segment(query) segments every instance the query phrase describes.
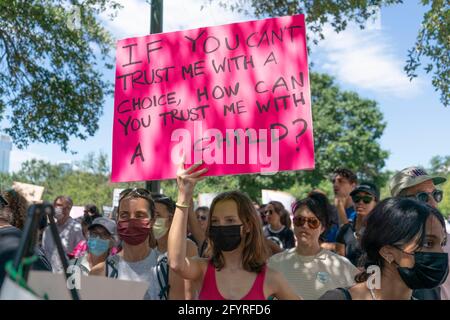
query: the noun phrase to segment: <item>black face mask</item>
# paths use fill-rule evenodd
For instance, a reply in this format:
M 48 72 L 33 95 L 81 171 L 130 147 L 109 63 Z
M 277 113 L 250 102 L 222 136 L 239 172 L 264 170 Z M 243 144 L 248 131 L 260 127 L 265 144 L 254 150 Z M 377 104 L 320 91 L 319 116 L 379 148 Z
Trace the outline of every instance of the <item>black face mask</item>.
M 414 266 L 411 268 L 402 267 L 398 266 L 397 269 L 401 277 L 407 286 L 411 289 L 429 289 L 437 287 L 445 281 L 449 273 L 448 258 L 448 253 L 424 252 L 414 252 L 415 262 Z
M 228 226 L 210 226 L 209 235 L 216 249 L 222 251 L 233 251 L 238 247 L 241 242 L 240 227 L 243 225 L 232 225 Z

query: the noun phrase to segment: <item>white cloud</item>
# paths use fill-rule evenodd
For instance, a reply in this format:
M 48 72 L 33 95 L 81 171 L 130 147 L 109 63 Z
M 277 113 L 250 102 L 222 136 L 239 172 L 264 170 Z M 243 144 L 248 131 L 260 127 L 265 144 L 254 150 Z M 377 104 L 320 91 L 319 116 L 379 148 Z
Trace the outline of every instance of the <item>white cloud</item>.
M 193 0 L 189 1 L 173 0 L 165 0 L 163 11 L 163 31 L 166 32 L 189 29 L 235 22 L 249 20 L 248 16 L 220 8 L 217 4 L 209 4 L 204 0 Z M 144 0 L 119 0 L 123 7 L 118 13 L 117 17 L 112 21 L 108 19 L 106 13 L 102 15 L 106 28 L 112 32 L 116 39 L 120 39 L 146 35 L 150 33 L 150 6 L 148 2 Z
M 46 157 L 32 152 L 16 149 L 14 147 L 10 154 L 10 159 L 9 172 L 16 172 L 20 170 L 21 166 L 22 163 L 28 160 L 36 159 L 41 160 L 48 161 L 50 160 Z
M 390 95 L 401 98 L 414 96 L 418 94 L 423 83 L 418 79 L 410 82 L 403 69 L 405 62 L 404 57 L 399 57 L 394 51 L 395 45 L 389 37 L 387 32 L 381 28 L 377 27 L 361 30 L 358 27 L 351 25 L 344 31 L 340 33 L 335 33 L 330 26 L 324 29 L 325 40 L 319 43 L 318 48 L 312 48 L 314 53 L 312 58 L 324 71 L 336 76 L 339 81 L 354 86 L 371 91 L 377 94 Z M 317 54 L 318 59 L 315 59 L 314 54 Z

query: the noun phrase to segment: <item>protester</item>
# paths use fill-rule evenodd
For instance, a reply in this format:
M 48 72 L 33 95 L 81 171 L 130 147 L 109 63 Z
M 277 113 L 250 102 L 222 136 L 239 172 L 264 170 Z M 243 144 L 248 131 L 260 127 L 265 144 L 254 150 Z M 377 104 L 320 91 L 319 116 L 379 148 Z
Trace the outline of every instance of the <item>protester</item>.
M 258 212 L 260 216 L 262 223 L 263 226 L 266 226 L 268 224 L 267 219 L 267 217 L 265 213 L 266 212 L 266 208 L 267 204 L 262 204 L 258 210 Z
M 329 224 L 326 231 L 320 235 L 319 241 L 322 248 L 331 251 L 336 252 L 336 237 L 339 230 L 339 220 L 337 210 L 335 206 L 329 205 L 327 212 Z M 327 197 L 327 194 L 323 190 L 315 189 L 308 193 L 308 197 L 314 193 L 319 193 Z
M 357 178 L 355 174 L 350 170 L 345 168 L 338 168 L 333 172 L 332 181 L 335 198 L 334 204 L 337 209 L 338 213 L 339 221 L 340 226 L 346 224 L 350 221 L 352 221 L 356 218 L 356 214 L 350 195 L 351 192 L 355 187 L 357 183 Z
M 324 294 L 320 299 L 327 300 L 406 300 L 413 299 L 413 289 L 435 288 L 444 282 L 448 274 L 448 255 L 442 251 L 446 240 L 445 224 L 443 217 L 438 210 L 413 199 L 397 198 L 390 198 L 380 202 L 369 215 L 367 219 L 367 225 L 361 239 L 361 246 L 366 255 L 365 260 L 366 270 L 356 277 L 357 284 L 353 286 L 334 289 Z M 370 268 L 376 272 L 369 279 Z
M 302 200 L 297 201 L 293 206 L 294 218 L 294 231 L 297 241 L 296 247 L 277 254 L 271 257 L 269 261 L 269 266 L 282 273 L 287 279 L 289 283 L 295 290 L 297 294 L 305 299 L 317 299 L 327 291 L 339 287 L 351 286 L 354 282 L 354 276 L 358 273 L 358 269 L 351 264 L 347 259 L 325 249 L 321 248 L 319 238 L 326 231 L 329 224 L 329 213 L 331 205 L 325 195 L 318 193 L 310 193 L 308 197 Z
M 119 238 L 123 240 L 122 249 L 118 254 L 108 257 L 104 263 L 100 263 L 91 269 L 90 275 L 105 276 L 122 280 L 128 280 L 148 283 L 149 287 L 144 296 L 145 300 L 159 300 L 160 289 L 157 278 L 157 265 L 159 253 L 157 249 L 151 249 L 149 241 L 152 227 L 155 221 L 155 204 L 148 190 L 137 188 L 123 190 L 120 195 L 117 219 L 117 229 Z
M 279 299 L 298 299 L 298 297 L 290 287 L 282 274 L 266 266 L 267 254 L 263 239 L 262 229 L 251 201 L 247 196 L 240 192 L 236 191 L 222 193 L 215 197 L 210 208 L 210 217 L 208 229 L 208 236 L 211 253 L 211 259 L 186 257 L 186 244 L 185 237 L 188 221 L 188 209 L 191 205 L 195 184 L 204 177 L 200 176 L 206 172 L 207 168 L 196 171 L 200 164 L 196 164 L 185 170 L 182 162 L 177 173 L 178 197 L 177 207 L 169 233 L 168 254 L 170 267 L 184 278 L 193 281 L 201 287 L 198 299 L 203 300 L 221 300 L 225 299 L 248 300 L 264 300 L 270 297 L 275 297 Z
M 265 237 L 271 240 L 277 244 L 282 250 L 289 249 L 295 247 L 295 239 L 294 234 L 290 227 L 291 227 L 291 223 L 290 219 L 289 214 L 281 203 L 277 201 L 270 201 L 265 207 L 265 214 L 267 218 L 268 224 L 264 226 L 263 230 Z
M 166 290 L 162 292 L 161 298 L 164 297 L 170 300 L 191 300 L 195 298 L 194 288 L 191 282 L 182 278 L 177 274 L 168 268 L 167 259 L 167 245 L 169 232 L 175 211 L 176 206 L 174 201 L 170 198 L 161 194 L 155 194 L 151 196 L 155 202 L 155 210 L 156 218 L 153 227 L 153 234 L 156 240 L 157 246 L 156 247 L 160 254 L 158 258 L 158 281 L 161 288 Z M 196 245 L 193 241 L 186 238 L 187 244 L 187 249 L 186 253 L 187 257 L 193 257 L 198 255 L 198 249 Z
M 72 252 L 78 243 L 84 239 L 82 231 L 81 225 L 70 217 L 70 212 L 73 205 L 72 199 L 70 197 L 61 195 L 56 198 L 54 202 L 56 225 L 58 233 L 62 243 L 63 248 L 66 254 Z M 48 226 L 44 232 L 43 237 L 43 247 L 45 254 L 51 263 L 54 272 L 64 272 L 59 255 L 50 230 L 50 226 Z
M 392 177 L 390 184 L 391 196 L 409 197 L 414 198 L 436 208 L 439 202 L 441 202 L 443 198 L 443 191 L 436 189 L 436 185 L 444 183 L 447 179 L 437 176 L 430 176 L 423 168 L 415 167 L 409 167 L 400 171 Z M 437 300 L 442 299 L 441 290 L 445 299 L 449 299 L 448 294 L 450 291 L 450 278 L 444 283 L 443 283 L 441 288 L 436 288 L 429 290 L 418 290 L 414 292 L 414 297 L 423 300 Z M 450 245 L 448 242 L 444 250 L 446 253 L 450 254 Z
M 27 201 L 20 192 L 10 189 L 0 195 L 0 287 L 1 287 L 5 277 L 5 266 L 7 262 L 14 259 L 19 248 L 20 241 L 22 234 L 22 230 L 26 221 Z M 31 269 L 35 270 L 50 271 L 52 270 L 50 263 L 45 256 L 37 244 L 35 251 L 35 255 L 39 258 L 32 265 Z
M 84 216 L 81 218 L 81 222 L 80 222 L 82 229 L 83 238 L 84 239 L 79 242 L 71 253 L 68 253 L 68 257 L 71 259 L 75 258 L 79 258 L 83 256 L 86 252 L 88 248 L 87 246 L 88 230 L 94 219 L 101 217 L 101 215 L 97 214 L 90 214 L 85 210 Z
M 206 206 L 200 206 L 195 209 L 195 212 L 196 216 L 201 228 L 205 233 L 206 235 L 207 225 L 208 227 L 209 208 Z
M 365 219 L 380 199 L 380 194 L 378 188 L 373 183 L 365 182 L 357 186 L 350 194 L 350 195 L 355 206 L 357 215 L 354 221 L 351 221 L 341 227 L 337 236 L 336 243 L 336 250 L 339 254 L 348 258 L 354 265 L 359 267 L 359 260 L 363 253 L 361 249 L 359 241 L 366 222 Z
M 116 229 L 116 225 L 115 221 L 102 217 L 98 217 L 92 221 L 88 228 L 86 236 L 87 250 L 69 262 L 70 264 L 79 266 L 84 275 L 88 275 L 92 268 L 101 263 L 104 263 L 106 259 L 110 254 L 115 243 Z

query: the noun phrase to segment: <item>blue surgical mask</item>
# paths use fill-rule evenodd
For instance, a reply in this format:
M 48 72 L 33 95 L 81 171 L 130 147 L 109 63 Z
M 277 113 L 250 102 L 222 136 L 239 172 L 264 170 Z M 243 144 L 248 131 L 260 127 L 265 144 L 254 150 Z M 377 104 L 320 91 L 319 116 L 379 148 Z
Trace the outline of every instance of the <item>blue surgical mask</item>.
M 100 238 L 95 237 L 89 237 L 87 242 L 88 250 L 90 253 L 96 256 L 100 256 L 104 254 L 109 248 L 110 241 L 108 240 L 104 240 Z

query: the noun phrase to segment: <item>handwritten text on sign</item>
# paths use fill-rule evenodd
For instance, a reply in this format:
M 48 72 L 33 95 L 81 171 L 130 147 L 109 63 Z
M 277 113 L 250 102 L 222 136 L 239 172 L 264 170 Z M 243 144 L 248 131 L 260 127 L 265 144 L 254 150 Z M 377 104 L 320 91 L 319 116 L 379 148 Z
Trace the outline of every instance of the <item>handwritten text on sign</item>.
M 207 175 L 239 174 L 307 169 L 314 169 L 314 157 L 312 124 L 304 15 L 269 19 L 126 39 L 118 42 L 117 49 L 114 113 L 112 182 L 168 179 L 175 177 L 180 154 L 184 153 L 189 164 L 201 159 L 210 167 Z

